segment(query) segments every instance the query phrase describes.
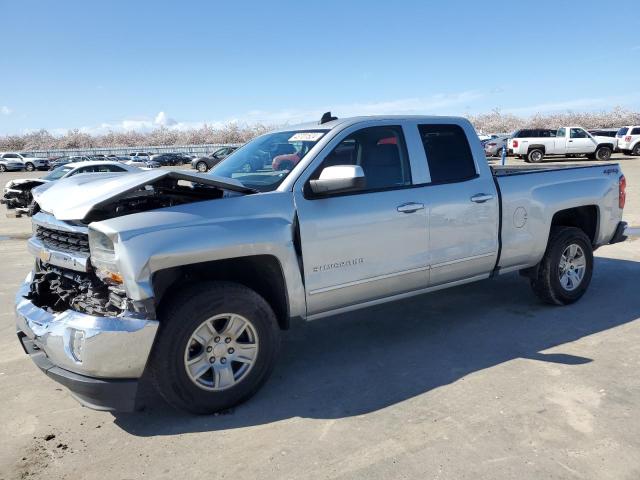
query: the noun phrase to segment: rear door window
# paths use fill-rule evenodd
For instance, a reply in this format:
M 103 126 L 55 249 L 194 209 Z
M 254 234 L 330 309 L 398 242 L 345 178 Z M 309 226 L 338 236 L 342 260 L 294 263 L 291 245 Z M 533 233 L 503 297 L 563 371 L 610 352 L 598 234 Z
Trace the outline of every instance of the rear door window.
M 460 182 L 476 177 L 477 173 L 471 150 L 465 132 L 459 125 L 419 125 L 418 127 L 427 159 L 432 183 L 439 183 Z
M 640 135 L 640 127 L 635 127 L 637 128 L 633 128 L 631 132 L 631 135 Z

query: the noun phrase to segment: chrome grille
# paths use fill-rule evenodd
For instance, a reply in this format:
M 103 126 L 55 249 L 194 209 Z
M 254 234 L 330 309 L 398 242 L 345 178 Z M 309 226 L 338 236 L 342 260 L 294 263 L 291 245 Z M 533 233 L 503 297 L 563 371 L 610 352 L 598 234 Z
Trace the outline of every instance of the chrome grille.
M 38 225 L 36 227 L 35 236 L 42 241 L 45 246 L 52 248 L 61 250 L 86 253 L 89 254 L 89 248 L 88 235 L 84 233 L 64 231 L 48 228 Z

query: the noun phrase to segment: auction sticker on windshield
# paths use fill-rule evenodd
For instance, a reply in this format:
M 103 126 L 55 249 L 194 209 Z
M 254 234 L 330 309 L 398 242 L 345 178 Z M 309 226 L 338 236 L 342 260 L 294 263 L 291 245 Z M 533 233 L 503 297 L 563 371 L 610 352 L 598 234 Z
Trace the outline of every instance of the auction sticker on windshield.
M 314 142 L 318 141 L 324 134 L 326 132 L 298 132 L 288 139 L 289 142 L 303 141 Z

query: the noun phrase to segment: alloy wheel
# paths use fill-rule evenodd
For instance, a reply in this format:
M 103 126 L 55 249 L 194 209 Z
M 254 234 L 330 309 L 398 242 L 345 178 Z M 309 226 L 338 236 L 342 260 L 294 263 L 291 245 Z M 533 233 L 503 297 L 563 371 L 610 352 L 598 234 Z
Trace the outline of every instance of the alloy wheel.
M 563 288 L 567 291 L 572 291 L 579 287 L 585 275 L 586 269 L 586 258 L 582 247 L 576 244 L 571 244 L 566 247 L 561 256 L 558 273 L 560 282 Z
M 255 365 L 258 353 L 259 343 L 256 329 L 248 319 L 240 315 L 234 314 L 221 314 L 208 319 L 201 323 L 188 340 L 184 356 L 184 364 L 187 375 L 194 384 L 200 388 L 210 391 L 221 391 L 232 387 L 243 380 Z

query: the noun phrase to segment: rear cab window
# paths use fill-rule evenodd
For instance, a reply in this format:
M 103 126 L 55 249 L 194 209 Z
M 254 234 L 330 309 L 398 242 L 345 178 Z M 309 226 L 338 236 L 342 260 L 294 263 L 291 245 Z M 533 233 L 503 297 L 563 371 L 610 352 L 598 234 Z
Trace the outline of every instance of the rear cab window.
M 477 172 L 471 149 L 464 131 L 459 125 L 445 124 L 421 124 L 418 128 L 426 156 L 431 178 L 431 183 L 443 183 L 460 182 L 477 177 Z

